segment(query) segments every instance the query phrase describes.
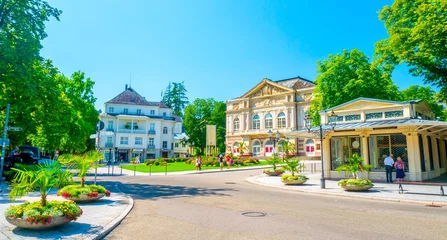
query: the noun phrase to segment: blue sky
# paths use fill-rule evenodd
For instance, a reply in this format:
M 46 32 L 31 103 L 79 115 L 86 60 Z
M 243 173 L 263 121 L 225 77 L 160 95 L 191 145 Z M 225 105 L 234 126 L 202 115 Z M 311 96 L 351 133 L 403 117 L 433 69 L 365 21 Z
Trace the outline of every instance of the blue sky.
M 371 57 L 376 41 L 387 37 L 383 23 L 378 20 L 377 11 L 387 4 L 392 4 L 391 0 L 362 1 L 348 0 L 335 1 L 331 0 L 262 1 L 258 0 L 170 0 L 160 1 L 138 0 L 121 1 L 115 0 L 87 0 L 63 1 L 50 0 L 49 4 L 63 11 L 60 22 L 53 19 L 47 24 L 48 37 L 43 42 L 42 56 L 52 61 L 66 76 L 79 69 L 96 82 L 94 92 L 97 99 L 96 108 L 102 108 L 103 104 L 124 90 L 125 84 L 131 84 L 134 89 L 149 100 L 159 101 L 161 92 L 165 89 L 169 81 L 177 82 L 184 81 L 191 101 L 197 98 L 214 98 L 222 101 L 234 98 L 243 94 L 264 78 L 276 80 L 299 76 L 312 80 L 317 77 L 316 62 L 326 58 L 329 54 L 338 53 L 345 49 L 358 48 Z M 422 84 L 422 80 L 410 76 L 404 67 L 399 67 L 392 76 L 401 89 L 413 84 Z

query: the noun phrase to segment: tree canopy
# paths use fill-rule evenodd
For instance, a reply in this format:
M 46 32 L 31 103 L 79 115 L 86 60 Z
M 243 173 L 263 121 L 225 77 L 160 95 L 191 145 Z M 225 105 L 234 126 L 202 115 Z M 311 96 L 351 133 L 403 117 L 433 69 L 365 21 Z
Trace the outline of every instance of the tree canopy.
M 430 86 L 426 86 L 412 85 L 406 89 L 402 90 L 402 100 L 425 100 L 435 115 L 435 117 L 439 117 L 441 120 L 445 120 L 446 116 L 442 105 L 438 104 L 437 97 L 436 99 L 437 94 Z
M 315 125 L 320 123 L 319 111 L 325 109 L 335 106 L 360 97 L 366 97 L 390 100 L 397 100 L 401 97 L 398 89 L 391 79 L 389 72 L 379 66 L 374 66 L 369 62 L 369 58 L 363 53 L 356 49 L 349 51 L 344 49 L 341 54 L 329 55 L 327 59 L 317 62 L 317 71 L 319 74 L 315 80 L 316 86 L 314 90 L 314 98 L 311 105 L 310 111 Z
M 40 56 L 41 42 L 46 36 L 45 29 L 45 22 L 53 18 L 59 19 L 61 11 L 50 6 L 45 0 L 0 0 L 0 107 L 11 103 L 9 125 L 22 127 L 23 132 L 9 132 L 9 137 L 13 146 L 24 145 L 33 145 L 50 149 L 59 149 L 71 151 L 84 151 L 87 146 L 88 136 L 95 131 L 95 124 L 98 118 L 98 114 L 94 108 L 95 99 L 92 90 L 94 82 L 84 76 L 83 72 L 76 72 L 69 78 L 63 76 L 50 60 L 46 60 Z M 0 111 L 0 125 L 3 129 L 5 115 L 5 111 Z
M 221 151 L 226 149 L 225 148 L 226 120 L 226 104 L 223 102 L 217 101 L 213 99 L 197 99 L 192 103 L 187 105 L 185 109 L 184 119 L 183 123 L 187 134 L 188 134 L 189 138 L 188 142 L 199 151 L 200 154 L 203 154 L 203 151 L 206 147 L 206 125 L 216 125 L 216 136 L 217 146 Z
M 377 64 L 386 66 L 391 69 L 397 64 L 407 64 L 410 68 L 410 73 L 416 76 L 420 76 L 424 78 L 425 83 L 430 83 L 440 88 L 441 97 L 445 102 L 447 99 L 447 1 L 443 0 L 395 0 L 391 6 L 385 6 L 379 13 L 379 19 L 384 22 L 388 32 L 389 37 L 376 43 Z
M 189 102 L 189 100 L 187 96 L 186 95 L 187 91 L 184 85 L 184 82 L 178 82 L 180 83 L 173 82 L 169 82 L 169 83 L 164 93 L 161 101 L 169 107 L 172 108 L 174 115 L 179 116 L 183 116 L 183 111 L 185 107 Z

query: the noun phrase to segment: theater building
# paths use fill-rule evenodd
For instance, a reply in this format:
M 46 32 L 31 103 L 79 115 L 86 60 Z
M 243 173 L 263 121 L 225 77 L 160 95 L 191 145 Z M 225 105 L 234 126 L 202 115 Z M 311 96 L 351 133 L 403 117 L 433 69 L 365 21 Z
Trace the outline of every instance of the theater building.
M 290 138 L 286 138 L 285 133 L 298 129 L 303 129 L 305 126 L 304 118 L 306 115 L 312 99 L 312 92 L 316 86 L 312 81 L 299 77 L 275 81 L 268 79 L 264 79 L 247 92 L 240 97 L 227 101 L 226 122 L 227 129 L 226 136 L 226 141 L 227 153 L 231 152 L 236 155 L 240 155 L 241 151 L 238 147 L 242 141 L 246 147 L 243 154 L 262 158 L 269 157 L 276 151 L 281 155 L 283 141 L 288 141 L 294 143 L 296 147 L 294 151 L 290 154 L 301 156 L 320 156 L 320 143 L 312 138 L 304 137 Z M 279 132 L 279 140 L 270 140 L 268 134 L 270 130 L 274 136 Z
M 392 153 L 395 158 L 401 157 L 406 165 L 406 180 L 419 181 L 434 178 L 446 172 L 447 162 L 447 122 L 437 120 L 426 102 L 420 100 L 400 102 L 365 98 L 359 98 L 341 105 L 320 112 L 321 122 L 328 123 L 328 113 L 332 111 L 337 115 L 336 127 L 325 126 L 327 134 L 323 141 L 323 156 L 325 175 L 329 178 L 342 178 L 346 176 L 342 173 L 338 173 L 335 169 L 346 161 L 347 157 L 357 154 L 363 157 L 365 164 L 372 165 L 372 171 L 362 175 L 371 179 L 380 180 L 386 180 L 384 161 L 385 157 Z M 309 130 L 301 128 L 286 135 L 293 138 L 303 138 L 315 136 L 315 133 L 319 132 L 319 127 L 315 127 Z

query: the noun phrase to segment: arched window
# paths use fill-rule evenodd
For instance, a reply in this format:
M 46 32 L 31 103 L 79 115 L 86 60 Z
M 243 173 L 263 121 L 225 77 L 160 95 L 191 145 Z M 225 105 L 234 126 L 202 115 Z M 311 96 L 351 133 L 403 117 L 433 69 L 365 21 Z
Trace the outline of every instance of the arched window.
M 252 130 L 253 129 L 260 129 L 260 117 L 257 115 L 256 114 L 253 118 Z
M 278 114 L 278 128 L 285 128 L 286 126 L 286 117 L 284 113 L 282 112 Z
M 239 153 L 239 143 L 237 142 L 236 141 L 233 145 L 233 153 Z
M 266 115 L 265 118 L 265 128 L 268 129 L 272 129 L 273 127 L 273 123 L 272 119 L 273 119 L 271 114 L 270 113 Z
M 254 141 L 253 146 L 253 155 L 259 155 L 261 147 L 261 144 L 259 140 L 255 140 L 257 141 Z
M 163 129 L 163 134 L 168 134 L 168 129 L 169 128 L 165 127 Z
M 235 118 L 233 122 L 233 130 L 235 131 L 239 131 L 240 125 L 239 119 L 237 118 Z

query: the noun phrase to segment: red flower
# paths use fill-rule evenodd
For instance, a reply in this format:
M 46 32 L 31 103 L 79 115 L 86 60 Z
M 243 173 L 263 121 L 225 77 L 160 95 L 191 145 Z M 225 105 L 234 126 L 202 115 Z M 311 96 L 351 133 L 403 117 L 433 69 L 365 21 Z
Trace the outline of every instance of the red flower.
M 96 198 L 98 196 L 98 192 L 90 192 L 88 195 L 89 198 Z
M 63 192 L 62 195 L 62 197 L 67 198 L 71 198 L 72 196 L 67 192 Z
M 105 194 L 108 198 L 111 194 L 112 193 L 108 190 L 106 190 Z

